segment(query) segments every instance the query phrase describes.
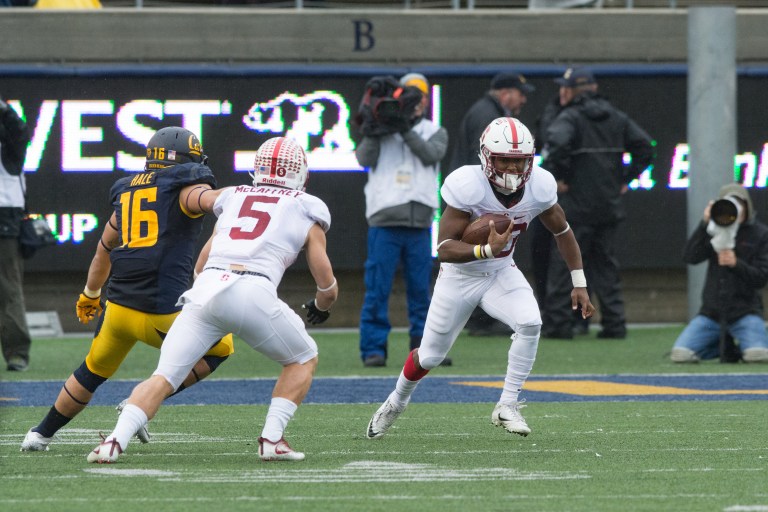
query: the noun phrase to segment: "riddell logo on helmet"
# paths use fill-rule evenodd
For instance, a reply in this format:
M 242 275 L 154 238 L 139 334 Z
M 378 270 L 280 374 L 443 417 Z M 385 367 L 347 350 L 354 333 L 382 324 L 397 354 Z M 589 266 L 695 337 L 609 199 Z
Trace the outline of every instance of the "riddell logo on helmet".
M 282 179 L 278 179 L 266 177 L 261 179 L 260 178 L 260 183 L 263 184 L 269 184 L 284 185 L 286 181 Z

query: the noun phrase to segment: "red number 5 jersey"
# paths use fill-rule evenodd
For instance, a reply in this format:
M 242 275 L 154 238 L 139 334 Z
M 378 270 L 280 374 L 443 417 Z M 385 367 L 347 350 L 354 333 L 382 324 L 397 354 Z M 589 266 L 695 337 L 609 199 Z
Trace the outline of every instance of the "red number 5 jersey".
M 215 236 L 206 266 L 226 268 L 230 265 L 244 265 L 248 270 L 264 274 L 277 287 L 285 271 L 296 259 L 305 242 L 310 229 L 316 222 L 327 232 L 331 222 L 329 210 L 323 201 L 316 197 L 301 191 L 271 186 L 238 186 L 226 189 L 220 194 L 214 206 L 214 212 L 218 218 Z

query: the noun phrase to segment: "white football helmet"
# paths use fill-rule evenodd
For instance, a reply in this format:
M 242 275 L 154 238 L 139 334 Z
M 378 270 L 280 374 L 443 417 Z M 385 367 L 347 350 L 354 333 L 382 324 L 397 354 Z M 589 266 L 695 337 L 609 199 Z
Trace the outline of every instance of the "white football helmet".
M 251 175 L 254 186 L 265 185 L 273 185 L 298 190 L 304 190 L 308 179 L 308 167 L 306 154 L 302 147 L 294 140 L 286 137 L 274 137 L 263 143 L 258 150 L 254 162 L 254 171 Z
M 508 117 L 500 117 L 491 122 L 480 137 L 480 152 L 479 156 L 484 173 L 491 183 L 501 192 L 508 195 L 522 188 L 529 179 L 532 171 L 535 151 L 534 139 L 527 127 L 516 118 Z M 497 157 L 520 158 L 527 159 L 521 172 L 513 172 L 497 169 L 494 162 Z

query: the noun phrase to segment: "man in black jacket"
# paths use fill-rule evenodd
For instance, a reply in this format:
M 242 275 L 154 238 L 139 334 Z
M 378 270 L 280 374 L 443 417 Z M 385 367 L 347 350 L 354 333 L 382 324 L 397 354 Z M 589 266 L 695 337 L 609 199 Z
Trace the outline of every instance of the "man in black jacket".
M 547 142 L 542 151 L 543 167 L 551 172 L 558 181 L 559 202 L 565 211 L 583 254 L 584 267 L 591 290 L 597 295 L 601 308 L 602 329 L 598 334 L 598 338 L 626 338 L 626 324 L 618 262 L 615 255 L 615 238 L 619 224 L 627 216 L 621 199 L 630 182 L 641 174 L 652 162 L 654 155 L 651 137 L 635 122 L 597 92 L 597 84 L 592 73 L 584 68 L 569 68 L 557 82 L 560 86 L 561 101 L 565 106 L 548 128 L 546 136 Z M 553 253 L 548 279 L 545 304 L 543 337 L 571 339 L 574 317 L 570 309 L 571 278 L 565 265 L 557 254 Z M 625 167 L 623 163 L 623 152 L 631 154 L 631 163 Z
M 684 261 L 690 265 L 708 261 L 707 273 L 702 296 L 702 307 L 676 340 L 670 356 L 672 361 L 678 363 L 694 363 L 702 359 L 711 359 L 720 356 L 720 338 L 727 333 L 738 341 L 742 357 L 745 362 L 757 362 L 768 363 L 768 335 L 765 324 L 761 290 L 768 282 L 768 226 L 756 220 L 755 211 L 748 193 L 743 186 L 733 183 L 721 188 L 719 198 L 727 200 L 737 206 L 737 220 L 726 227 L 718 226 L 717 215 L 711 201 L 704 210 L 703 220 L 690 236 L 685 248 Z
M 528 83 L 523 75 L 514 73 L 499 73 L 492 78 L 490 85 L 490 89 L 467 110 L 462 120 L 455 150 L 452 159 L 451 171 L 465 165 L 479 165 L 479 143 L 480 137 L 490 122 L 499 117 L 517 117 L 527 100 L 527 95 L 535 91 L 535 87 Z
M 13 108 L 0 99 L 0 269 L 0 340 L 8 371 L 25 371 L 28 366 L 31 341 L 26 320 L 22 281 L 23 271 L 22 258 L 19 246 L 19 232 L 25 206 L 25 183 L 22 170 L 31 133 L 28 127 L 20 118 Z

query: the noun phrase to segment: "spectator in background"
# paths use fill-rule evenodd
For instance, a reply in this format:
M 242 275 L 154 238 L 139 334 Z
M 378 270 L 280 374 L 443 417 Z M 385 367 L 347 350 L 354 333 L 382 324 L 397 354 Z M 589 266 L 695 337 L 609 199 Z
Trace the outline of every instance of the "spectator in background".
M 101 9 L 102 7 L 100 0 L 32 0 L 36 3 L 35 7 L 38 9 Z
M 38 0 L 0 0 L 0 7 L 30 7 L 35 6 Z
M 98 387 L 112 376 L 138 340 L 158 349 L 181 309 L 177 304 L 178 297 L 187 289 L 192 275 L 196 242 L 202 230 L 203 214 L 212 212 L 212 202 L 205 202 L 216 182 L 197 136 L 188 130 L 178 127 L 167 127 L 156 132 L 148 142 L 145 172 L 118 179 L 109 192 L 114 210 L 97 245 L 84 288 L 76 303 L 76 314 L 83 325 L 98 319 L 93 341 L 85 360 L 65 381 L 55 402 L 41 422 L 27 432 L 21 446 L 21 451 L 47 451 L 55 433 L 66 425 L 88 405 Z M 177 391 L 192 385 L 211 374 L 234 350 L 232 336 L 228 335 L 209 346 L 210 350 L 199 360 Z M 137 434 L 142 442 L 150 442 L 149 433 L 144 425 Z M 101 300 L 102 290 L 109 278 L 105 302 Z
M 31 340 L 26 320 L 23 290 L 23 259 L 20 251 L 19 240 L 21 220 L 25 211 L 25 178 L 23 172 L 23 166 L 29 141 L 31 137 L 31 131 L 14 110 L 0 98 L 0 149 L 1 153 L 0 166 L 0 340 L 8 371 L 24 371 L 28 369 Z
M 534 287 L 539 305 L 543 306 L 546 295 L 547 280 L 553 243 L 553 239 L 550 232 L 543 225 L 538 217 L 531 221 L 528 227 L 531 255 L 531 267 L 534 283 Z M 537 120 L 535 139 L 538 154 L 547 142 L 546 134 L 547 129 L 571 99 L 569 88 L 561 86 L 559 91 L 547 104 Z M 574 311 L 574 334 L 588 334 L 590 318 L 583 318 L 579 311 Z
M 551 250 L 552 238 L 549 232 L 543 226 L 538 218 L 532 221 L 528 227 L 531 249 L 532 271 L 534 283 L 534 290 L 540 305 L 542 304 L 546 295 L 546 286 Z M 563 95 L 557 94 L 551 100 L 547 102 L 543 111 L 537 120 L 535 135 L 535 139 L 538 155 L 542 149 L 546 142 L 546 131 L 552 122 L 563 109 Z
M 721 356 L 719 342 L 722 335 L 730 334 L 737 342 L 744 362 L 768 363 L 768 336 L 765 325 L 761 290 L 768 282 L 768 227 L 756 219 L 756 212 L 747 190 L 738 183 L 722 186 L 718 197 L 733 203 L 735 215 L 724 221 L 714 209 L 712 200 L 705 208 L 702 221 L 690 236 L 686 245 L 683 259 L 688 265 L 708 261 L 707 273 L 702 296 L 702 307 L 676 340 L 671 353 L 671 361 L 678 363 L 692 363 Z
M 581 250 L 588 281 L 600 304 L 602 329 L 598 334 L 599 338 L 626 338 L 626 323 L 618 263 L 615 253 L 615 240 L 619 224 L 626 216 L 621 196 L 628 190 L 628 183 L 640 175 L 651 163 L 654 157 L 652 139 L 639 125 L 598 93 L 598 87 L 592 72 L 584 68 L 570 68 L 556 81 L 561 87 L 561 101 L 565 106 L 547 129 L 542 166 L 553 174 L 557 180 L 560 203 L 567 215 Z M 549 272 L 544 312 L 542 337 L 571 339 L 573 335 L 574 316 L 569 309 L 571 282 L 569 272 L 561 258 L 553 253 Z M 627 168 L 623 163 L 623 152 L 630 152 L 631 162 Z
M 369 168 L 368 181 L 365 187 L 366 215 L 369 226 L 364 280 L 366 289 L 360 322 L 360 353 L 365 367 L 386 366 L 388 337 L 391 327 L 388 315 L 389 301 L 395 273 L 401 262 L 406 284 L 411 350 L 420 345 L 429 304 L 432 271 L 431 228 L 438 203 L 438 164 L 446 153 L 448 140 L 447 131 L 426 118 L 429 101 L 430 84 L 422 74 L 410 73 L 400 78 L 400 86 L 418 89 L 421 98 L 414 110 L 404 113 L 390 134 L 365 136 L 356 149 L 356 157 L 361 166 Z
M 503 72 L 494 76 L 490 83 L 490 89 L 468 109 L 461 122 L 457 143 L 452 159 L 451 172 L 465 165 L 477 165 L 479 161 L 479 150 L 480 138 L 483 132 L 492 121 L 500 117 L 518 116 L 523 106 L 527 101 L 527 95 L 535 91 L 534 87 L 528 83 L 523 75 L 518 73 Z M 512 332 L 507 325 L 489 316 L 481 308 L 477 308 L 472 314 L 467 323 L 466 328 L 470 336 L 483 336 L 508 335 Z
M 536 90 L 526 79 L 522 74 L 504 72 L 497 74 L 492 78 L 489 90 L 469 108 L 462 119 L 451 166 L 451 171 L 465 165 L 478 165 L 480 137 L 490 122 L 499 117 L 518 116 L 522 108 L 527 101 L 527 96 Z

